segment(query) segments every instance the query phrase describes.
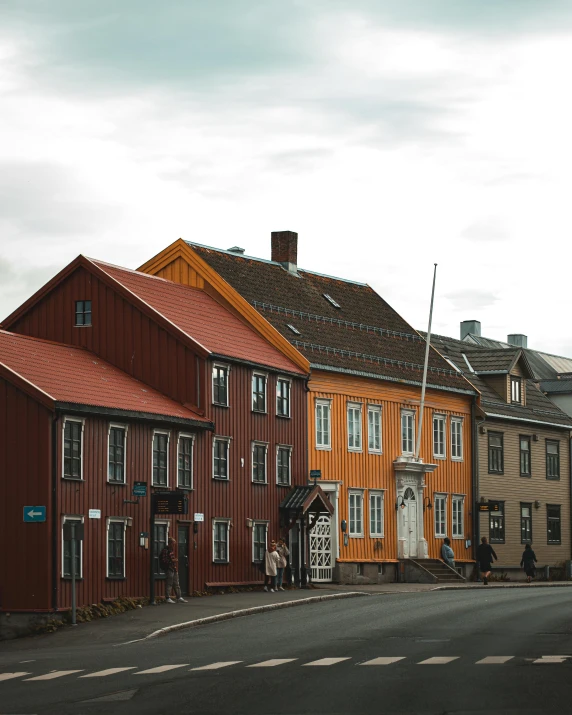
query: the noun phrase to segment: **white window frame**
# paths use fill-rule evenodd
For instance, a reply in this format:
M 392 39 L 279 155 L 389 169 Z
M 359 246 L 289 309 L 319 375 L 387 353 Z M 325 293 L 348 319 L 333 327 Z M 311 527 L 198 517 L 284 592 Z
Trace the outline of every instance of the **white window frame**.
M 432 431 L 433 453 L 433 457 L 437 459 L 446 459 L 447 451 L 446 437 L 447 419 L 445 415 L 440 413 L 433 413 Z M 437 424 L 439 428 L 439 436 L 443 442 L 440 446 L 437 442 L 435 432 Z
M 276 383 L 276 417 L 287 418 L 291 418 L 291 406 L 292 386 L 292 382 L 290 379 L 280 376 L 278 376 Z M 287 414 L 281 413 L 278 410 L 279 391 L 279 387 L 280 383 L 286 383 L 288 386 L 288 398 L 287 403 L 288 409 Z
M 450 420 L 450 429 L 451 455 L 451 459 L 455 461 L 463 461 L 464 457 L 463 434 L 464 419 L 461 417 L 452 416 Z M 455 455 L 453 450 L 454 448 L 454 425 L 459 425 L 459 429 L 458 434 L 459 442 L 458 446 L 460 455 Z
M 110 578 L 114 580 L 126 579 L 126 530 L 128 522 L 128 517 L 106 517 L 106 578 Z M 114 575 L 110 576 L 109 571 L 109 528 L 111 523 L 123 523 L 123 576 L 118 576 Z
M 290 486 L 292 481 L 292 446 L 288 445 L 278 444 L 276 447 L 276 484 L 279 486 Z M 288 451 L 288 483 L 280 482 L 278 478 L 279 474 L 279 453 L 281 449 Z
M 408 456 L 413 455 L 415 446 L 415 418 L 416 414 L 414 410 L 408 409 L 401 409 L 401 431 L 400 435 L 401 447 L 401 453 Z M 411 449 L 406 449 L 403 447 L 409 446 L 404 444 L 404 420 L 409 418 L 411 419 Z M 406 429 L 409 429 L 408 425 Z
M 85 519 L 84 515 L 68 514 L 70 515 L 63 515 L 61 523 L 61 578 L 67 579 L 71 579 L 71 576 L 66 576 L 64 572 L 64 552 L 65 544 L 63 536 L 63 532 L 65 523 L 74 521 L 85 525 Z M 83 579 L 83 539 L 76 542 L 76 548 L 79 547 L 80 565 L 80 573 L 76 574 L 76 578 Z
M 268 532 L 269 522 L 262 520 L 254 520 L 252 530 L 252 563 L 258 564 L 264 561 L 264 553 L 261 561 L 255 560 L 255 531 L 257 526 L 261 526 L 265 527 L 265 551 L 268 546 Z
M 195 455 L 194 451 L 195 445 L 195 435 L 193 434 L 181 432 L 177 436 L 177 453 L 176 458 L 177 480 L 177 489 L 194 490 L 194 461 Z M 191 439 L 191 473 L 190 486 L 182 485 L 179 481 L 179 458 L 180 454 L 179 452 L 181 439 Z
M 447 499 L 448 495 L 444 493 L 435 493 L 433 502 L 434 520 L 433 518 L 434 526 L 434 536 L 437 538 L 445 538 L 447 535 Z M 443 526 L 442 532 L 438 530 L 437 526 L 438 526 L 437 516 L 438 512 L 438 503 L 442 500 L 443 504 L 442 508 Z
M 316 449 L 319 450 L 331 450 L 331 439 L 332 427 L 331 423 L 332 409 L 332 401 L 329 399 L 325 399 L 317 398 L 315 402 L 314 419 L 315 417 L 315 427 Z M 318 408 L 327 411 L 327 432 L 322 431 L 322 436 L 326 437 L 328 441 L 320 441 L 319 438 L 320 435 L 318 431 Z M 322 412 L 322 423 L 323 425 L 324 417 Z
M 382 407 L 379 405 L 368 405 L 368 419 L 367 417 L 368 425 L 368 453 L 381 454 L 383 449 L 382 428 Z M 379 448 L 374 447 L 372 448 L 370 444 L 372 433 L 371 429 L 370 414 L 374 414 L 378 415 L 379 423 Z M 375 432 L 374 435 L 374 444 L 375 442 Z
M 268 443 L 260 441 L 252 441 L 251 446 L 251 480 L 253 484 L 268 484 Z M 263 447 L 265 452 L 264 473 L 264 481 L 254 480 L 254 452 L 256 447 Z
M 170 476 L 170 448 L 171 434 L 169 430 L 154 429 L 151 442 L 151 482 L 152 486 L 164 488 L 169 488 Z M 156 435 L 167 435 L 167 454 L 166 477 L 166 484 L 159 484 L 154 481 L 154 467 L 153 463 L 154 441 Z
M 230 481 L 230 448 L 231 438 L 226 436 L 214 435 L 212 441 L 212 479 L 219 481 Z M 225 442 L 227 446 L 226 460 L 227 464 L 227 473 L 226 477 L 223 477 L 215 475 L 215 447 L 217 442 Z
M 218 407 L 229 407 L 229 388 L 230 374 L 231 370 L 229 365 L 219 362 L 212 363 L 211 378 L 212 404 Z M 226 402 L 223 404 L 215 401 L 215 386 L 214 382 L 215 372 L 215 368 L 222 369 L 226 371 Z
M 347 447 L 350 452 L 363 452 L 363 404 L 355 402 L 347 402 L 346 409 L 347 421 L 346 419 L 347 429 Z M 350 422 L 353 422 L 354 430 L 354 445 L 350 446 Z M 356 437 L 359 437 L 359 444 L 356 444 Z M 355 419 L 356 412 L 358 416 L 358 420 Z M 358 431 L 355 430 L 356 424 L 358 427 Z
M 464 539 L 465 537 L 464 533 L 465 525 L 464 513 L 465 495 L 453 494 L 451 501 L 452 514 L 451 529 L 451 537 L 454 539 Z M 458 511 L 459 521 L 456 520 L 455 505 L 460 505 Z
M 260 414 L 268 414 L 268 374 L 263 372 L 257 371 L 253 371 L 252 375 L 251 386 L 251 411 Z M 255 378 L 262 377 L 264 380 L 264 410 L 255 409 L 254 404 L 254 397 L 255 393 L 254 389 L 255 383 Z
M 370 537 L 375 538 L 384 538 L 384 531 L 385 517 L 384 510 L 385 502 L 383 490 L 370 490 L 368 502 L 369 508 L 369 523 Z M 373 499 L 379 499 L 381 502 L 381 528 L 377 531 L 372 531 L 372 503 Z
M 127 455 L 126 453 L 128 428 L 128 424 L 113 423 L 109 423 L 108 427 L 107 446 L 107 462 L 106 466 L 107 472 L 107 482 L 111 484 L 127 484 Z M 123 449 L 124 459 L 123 469 L 124 473 L 124 478 L 122 482 L 110 479 L 109 468 L 110 442 L 110 434 L 112 429 L 120 429 L 124 431 Z
M 211 540 L 212 556 L 212 562 L 215 564 L 219 564 L 230 563 L 230 532 L 231 518 L 212 518 L 212 536 Z M 215 559 L 215 542 L 216 524 L 221 524 L 221 523 L 226 525 L 226 560 L 219 560 Z
M 350 489 L 348 492 L 348 530 L 349 538 L 364 538 L 364 491 L 357 489 Z M 361 527 L 360 531 L 354 530 L 352 533 L 352 497 L 353 497 L 359 500 L 360 516 L 360 521 Z M 357 521 L 354 517 L 354 522 Z
M 84 481 L 84 441 L 85 419 L 73 417 L 64 417 L 62 423 L 61 455 L 61 478 L 70 481 Z M 65 476 L 65 426 L 67 422 L 72 422 L 81 424 L 81 437 L 80 448 L 81 452 L 80 459 L 80 478 L 70 477 Z

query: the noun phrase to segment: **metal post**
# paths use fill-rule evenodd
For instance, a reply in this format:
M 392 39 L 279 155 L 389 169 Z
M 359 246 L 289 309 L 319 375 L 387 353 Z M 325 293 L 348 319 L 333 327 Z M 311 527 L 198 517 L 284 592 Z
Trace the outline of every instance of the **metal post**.
M 420 407 L 419 424 L 415 454 L 415 461 L 419 458 L 420 447 L 421 443 L 423 419 L 425 396 L 428 366 L 428 362 L 430 343 L 433 307 L 435 287 L 436 277 L 436 272 L 437 264 L 434 264 L 434 272 L 431 298 L 429 319 L 426 343 L 423 377 Z
M 76 620 L 76 567 L 75 563 L 76 549 L 76 542 L 75 535 L 76 524 L 72 521 L 70 525 L 71 527 L 71 568 L 71 588 L 72 610 L 72 625 L 77 625 Z
M 149 570 L 150 576 L 150 605 L 156 605 L 155 596 L 155 584 L 154 563 L 155 541 L 154 535 L 155 517 L 153 503 L 151 499 L 150 533 L 149 537 L 150 545 L 150 557 L 149 555 L 150 563 Z

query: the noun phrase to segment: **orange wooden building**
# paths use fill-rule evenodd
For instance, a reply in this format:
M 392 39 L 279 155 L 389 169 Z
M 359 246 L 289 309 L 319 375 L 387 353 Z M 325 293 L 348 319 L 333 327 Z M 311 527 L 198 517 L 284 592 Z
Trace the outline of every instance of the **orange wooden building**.
M 435 350 L 430 351 L 426 398 L 419 460 L 414 455 L 418 429 L 425 340 L 368 285 L 327 276 L 297 268 L 297 234 L 289 231 L 272 233 L 272 261 L 249 257 L 238 246 L 225 251 L 179 240 L 142 266 L 139 270 L 200 288 L 215 296 L 281 350 L 285 341 L 309 362 L 311 371 L 308 387 L 308 468 L 321 471 L 321 485 L 335 508 L 333 517 L 321 516 L 311 533 L 308 557 L 313 580 L 362 583 L 424 578 L 425 569 L 398 569 L 396 565 L 439 558 L 444 537 L 450 536 L 459 570 L 464 574 L 473 557 L 473 416 L 479 394 L 451 364 Z

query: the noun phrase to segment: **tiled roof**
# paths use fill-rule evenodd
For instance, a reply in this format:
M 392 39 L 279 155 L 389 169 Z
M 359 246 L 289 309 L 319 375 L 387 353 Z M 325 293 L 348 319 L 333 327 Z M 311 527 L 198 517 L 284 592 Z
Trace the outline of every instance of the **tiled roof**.
M 505 349 L 495 349 L 477 348 L 467 345 L 465 352 L 470 364 L 474 371 L 479 373 L 496 372 L 508 372 L 511 368 L 520 350 L 519 348 Z
M 425 342 L 415 330 L 369 286 L 300 269 L 297 275 L 291 274 L 276 262 L 256 259 L 195 244 L 187 243 L 190 247 L 257 310 L 316 367 L 412 383 L 418 385 L 422 382 Z M 473 388 L 436 351 L 430 351 L 428 386 L 471 392 Z M 330 296 L 340 307 L 336 307 L 324 295 Z
M 552 380 L 542 380 L 540 383 L 540 388 L 542 392 L 549 394 L 564 393 L 572 393 L 572 379 L 554 379 Z
M 56 402 L 143 413 L 193 421 L 210 427 L 208 420 L 143 383 L 133 378 L 85 349 L 73 347 L 0 330 L 0 363 L 49 396 Z
M 205 292 L 158 277 L 115 266 L 92 259 L 92 262 L 137 296 L 190 337 L 199 343 L 213 354 L 242 360 L 293 373 L 302 373 L 297 366 L 222 305 Z

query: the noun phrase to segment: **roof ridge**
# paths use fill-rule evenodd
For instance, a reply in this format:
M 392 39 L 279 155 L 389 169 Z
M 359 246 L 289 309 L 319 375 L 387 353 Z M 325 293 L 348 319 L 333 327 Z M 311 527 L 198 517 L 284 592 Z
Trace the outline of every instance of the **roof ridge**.
M 122 266 L 99 260 L 86 257 L 91 262 L 101 267 L 105 270 L 105 267 L 113 268 L 121 271 L 135 275 L 142 278 L 146 278 L 164 283 L 175 287 L 176 289 L 196 291 L 200 289 L 155 275 L 142 272 L 136 269 L 132 269 Z

